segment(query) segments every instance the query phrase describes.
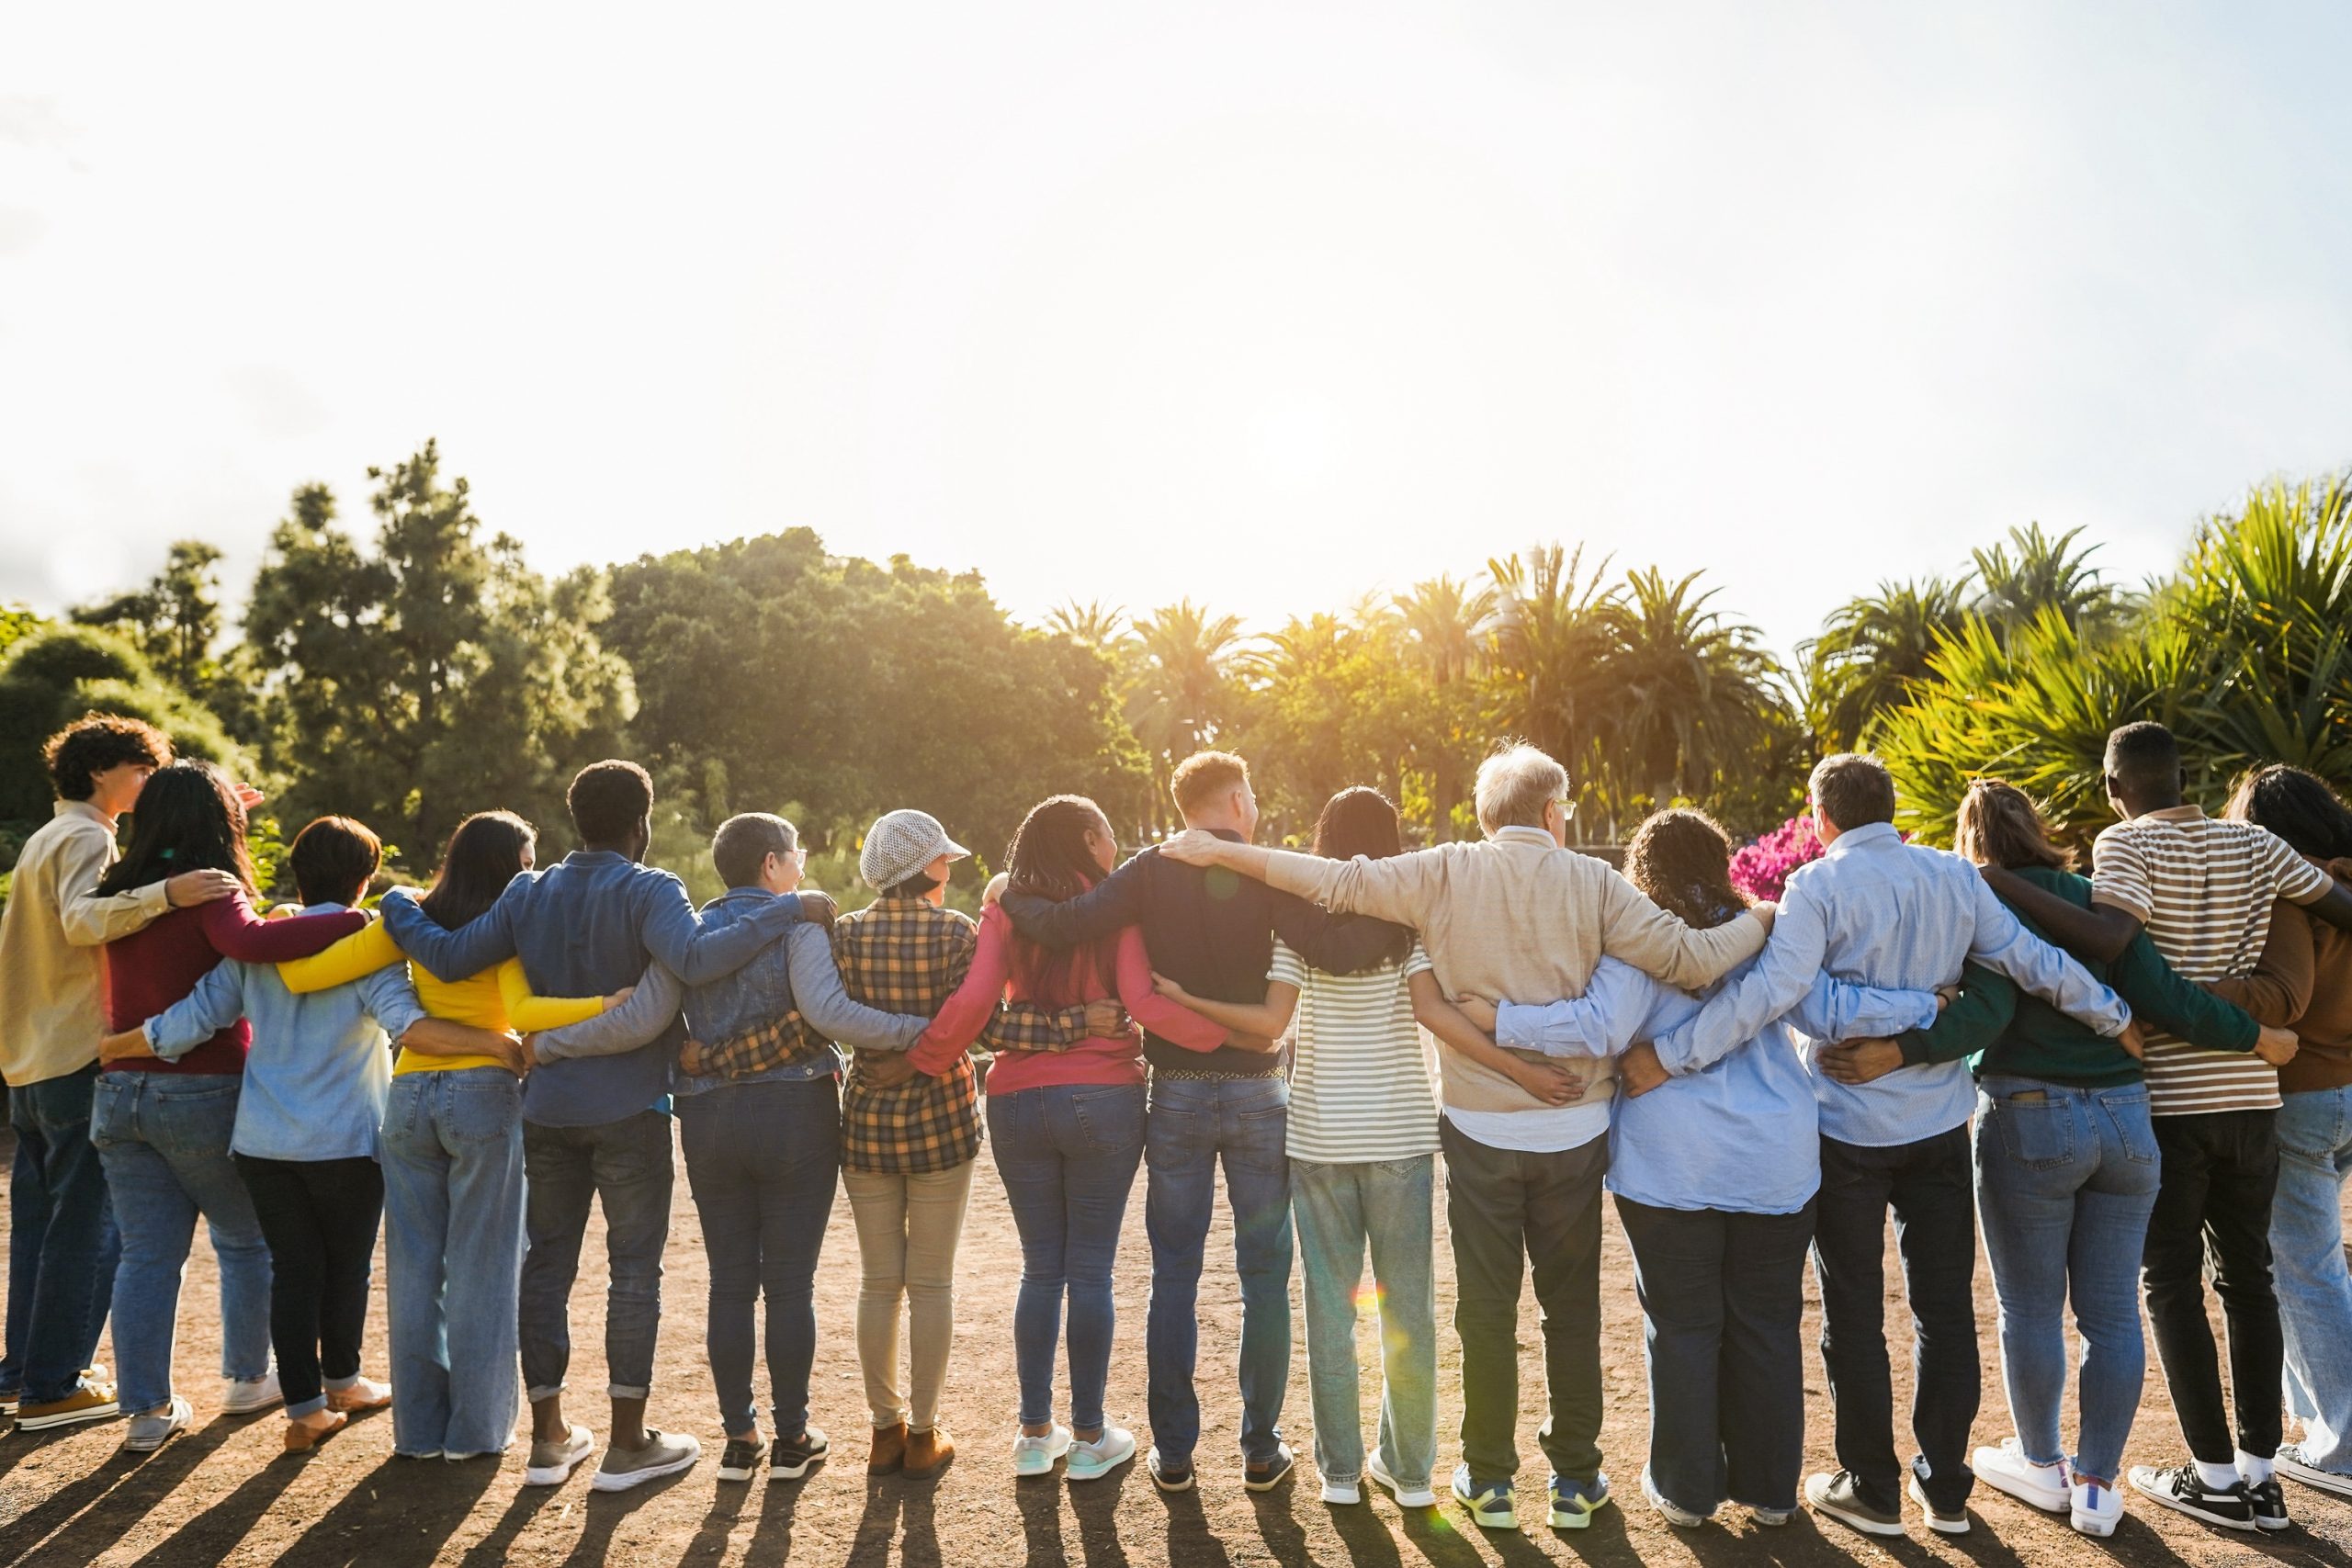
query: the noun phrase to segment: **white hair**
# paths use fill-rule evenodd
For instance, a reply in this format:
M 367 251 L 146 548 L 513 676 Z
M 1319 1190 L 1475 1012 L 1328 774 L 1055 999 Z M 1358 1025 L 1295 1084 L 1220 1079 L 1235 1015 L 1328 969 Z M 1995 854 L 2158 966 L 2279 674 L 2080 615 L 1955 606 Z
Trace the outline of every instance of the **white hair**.
M 1487 757 L 1479 768 L 1475 787 L 1476 810 L 1482 829 L 1489 834 L 1507 826 L 1544 827 L 1546 807 L 1568 795 L 1569 774 L 1560 762 L 1535 747 L 1522 743 L 1508 747 Z

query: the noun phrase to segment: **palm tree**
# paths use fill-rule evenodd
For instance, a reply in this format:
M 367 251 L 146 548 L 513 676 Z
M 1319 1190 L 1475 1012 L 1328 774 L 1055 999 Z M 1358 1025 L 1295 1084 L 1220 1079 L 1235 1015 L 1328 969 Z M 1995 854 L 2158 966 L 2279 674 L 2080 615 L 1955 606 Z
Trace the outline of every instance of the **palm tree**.
M 2132 607 L 2129 599 L 2103 581 L 2100 571 L 2088 562 L 2099 547 L 2073 547 L 2085 529 L 2079 525 L 2052 539 L 2037 522 L 2010 529 L 2006 542 L 1972 551 L 1976 593 L 1969 608 L 1990 621 L 2002 637 L 2037 620 L 2045 609 L 2055 609 L 2072 627 L 2097 635 L 2112 630 Z
M 1877 716 L 1905 703 L 1913 684 L 1927 675 L 1930 656 L 1962 628 L 1969 616 L 1962 588 L 1937 577 L 1919 582 L 1882 582 L 1876 593 L 1852 600 L 1831 615 L 1820 637 L 1799 645 L 1807 715 L 1822 750 L 1843 750 L 1856 747 Z
M 1420 582 L 1394 603 L 1407 647 L 1436 694 L 1440 731 L 1432 742 L 1432 841 L 1452 839 L 1453 813 L 1461 798 L 1464 755 L 1475 742 L 1475 704 L 1462 700 L 1487 659 L 1498 602 L 1493 589 L 1464 584 L 1449 574 Z
M 1186 599 L 1136 622 L 1136 668 L 1128 700 L 1129 724 L 1152 757 L 1157 783 L 1164 783 L 1175 761 L 1201 749 L 1231 715 L 1234 696 L 1229 670 L 1242 635 L 1238 616 L 1216 615 Z
M 1581 571 L 1581 545 L 1570 553 L 1556 544 L 1531 547 L 1519 556 L 1488 561 L 1496 595 L 1492 668 L 1507 723 L 1529 742 L 1547 751 L 1573 772 L 1584 768 L 1590 784 L 1600 718 L 1605 712 L 1610 682 L 1605 665 L 1619 645 L 1620 585 L 1601 586 L 1607 558 L 1586 574 Z
M 1050 612 L 1046 629 L 1083 646 L 1105 652 L 1113 650 L 1122 639 L 1128 618 L 1125 606 L 1107 606 L 1098 600 L 1081 604 L 1072 600 Z
M 1671 582 L 1654 568 L 1628 574 L 1619 616 L 1621 644 L 1608 662 L 1616 695 L 1607 726 L 1610 755 L 1623 782 L 1646 791 L 1653 809 L 1679 797 L 1700 797 L 1763 748 L 1772 723 L 1786 713 L 1777 664 L 1761 647 L 1758 631 L 1707 607 L 1718 590 L 1695 591 L 1702 573 L 1694 572 Z

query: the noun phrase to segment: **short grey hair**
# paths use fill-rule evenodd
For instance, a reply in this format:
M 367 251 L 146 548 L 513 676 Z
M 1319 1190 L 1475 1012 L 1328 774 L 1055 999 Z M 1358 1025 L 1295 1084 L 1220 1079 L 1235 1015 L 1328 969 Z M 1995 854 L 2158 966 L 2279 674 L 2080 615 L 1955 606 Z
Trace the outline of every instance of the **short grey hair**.
M 1489 834 L 1509 826 L 1544 827 L 1547 806 L 1568 796 L 1569 780 L 1566 769 L 1550 755 L 1531 745 L 1521 743 L 1506 747 L 1487 758 L 1478 770 L 1475 790 L 1476 809 L 1482 829 Z

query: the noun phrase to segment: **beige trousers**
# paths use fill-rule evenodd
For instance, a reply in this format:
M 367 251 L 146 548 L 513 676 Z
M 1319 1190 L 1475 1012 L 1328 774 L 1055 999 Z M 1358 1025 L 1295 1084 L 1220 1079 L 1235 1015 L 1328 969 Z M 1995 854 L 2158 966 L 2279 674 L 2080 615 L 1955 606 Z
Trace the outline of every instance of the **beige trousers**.
M 976 1162 L 967 1161 L 946 1171 L 911 1175 L 843 1170 L 842 1179 L 855 1222 L 862 1265 L 855 1337 L 873 1423 L 879 1429 L 903 1420 L 916 1432 L 933 1428 L 953 1350 L 955 1265 Z M 899 1326 L 902 1297 L 908 1308 L 910 1386 L 903 1393 L 898 1382 Z

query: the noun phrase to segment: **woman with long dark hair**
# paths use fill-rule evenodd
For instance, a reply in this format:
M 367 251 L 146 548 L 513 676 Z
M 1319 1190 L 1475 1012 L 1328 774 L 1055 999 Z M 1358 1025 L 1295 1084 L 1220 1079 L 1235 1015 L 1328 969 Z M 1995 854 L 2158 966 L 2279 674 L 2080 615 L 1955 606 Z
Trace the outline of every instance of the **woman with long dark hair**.
M 1304 1291 L 1317 1461 L 1326 1503 L 1359 1503 L 1365 1472 L 1408 1508 L 1435 1506 L 1436 1386 L 1432 1209 L 1438 1111 L 1419 1025 L 1553 1105 L 1573 1100 L 1581 1088 L 1567 1070 L 1501 1051 L 1443 998 L 1431 966 L 1411 930 L 1394 926 L 1384 961 L 1347 976 L 1315 969 L 1283 942 L 1276 941 L 1262 1004 L 1238 1004 L 1197 998 L 1170 978 L 1154 977 L 1159 993 L 1216 1024 L 1272 1038 L 1295 1030 L 1286 1139 L 1292 1204 L 1304 1266 Z M 1332 859 L 1384 859 L 1403 852 L 1397 808 L 1376 789 L 1359 785 L 1336 794 L 1319 813 L 1313 852 Z M 1359 1411 L 1356 1299 L 1368 1249 L 1379 1303 L 1384 1382 L 1374 1450 L 1365 1455 Z
M 1785 1524 L 1796 1507 L 1804 1447 L 1803 1268 L 1813 1233 L 1821 1163 L 1814 1085 L 1786 1025 L 1776 1020 L 1713 1062 L 1637 1097 L 1619 1096 L 1612 1111 L 1608 1182 L 1634 1257 L 1636 1294 L 1644 1311 L 1651 1422 L 1643 1494 L 1671 1524 L 1695 1527 L 1730 1500 L 1767 1525 Z M 1637 1040 L 1653 1040 L 1697 1016 L 1708 998 L 1754 967 L 1752 958 L 1700 995 L 1683 993 L 1611 957 L 1600 964 L 1583 998 L 1536 1008 L 1501 1007 L 1496 1032 L 1501 1042 L 1552 1051 L 1621 1054 Z M 1695 930 L 1719 927 L 1746 914 L 1749 901 L 1729 880 L 1730 844 L 1722 828 L 1699 811 L 1674 808 L 1646 818 L 1629 843 L 1624 874 L 1636 888 Z M 1809 1036 L 1828 1041 L 1878 1033 L 1934 1012 L 1935 999 L 1924 993 L 1856 989 L 1833 1022 L 1818 985 L 1795 1013 Z
M 121 1407 L 131 1415 L 125 1446 L 143 1452 L 156 1448 L 192 1419 L 191 1405 L 173 1389 L 172 1359 L 181 1275 L 198 1214 L 207 1221 L 220 1265 L 225 1410 L 239 1415 L 269 1407 L 282 1398 L 269 1359 L 270 1259 L 254 1207 L 230 1154 L 251 1029 L 242 1018 L 184 1051 L 106 1061 L 94 1099 L 92 1136 L 107 1173 L 122 1248 L 112 1306 Z M 256 964 L 307 956 L 364 924 L 365 916 L 345 911 L 266 921 L 254 911 L 254 869 L 245 842 L 246 806 L 232 782 L 210 763 L 183 760 L 156 771 L 141 789 L 128 848 L 97 886 L 102 897 L 195 869 L 224 871 L 237 877 L 241 890 L 214 903 L 169 911 L 148 928 L 107 944 L 108 1028 L 131 1031 L 187 997 L 223 956 Z
M 1125 1027 L 1110 1027 L 1061 1051 L 1000 1050 L 988 1075 L 986 1111 L 994 1156 L 1022 1240 L 1024 1263 L 1013 1322 L 1021 1427 L 1012 1448 L 1015 1475 L 1044 1475 L 1066 1453 L 1068 1480 L 1097 1479 L 1129 1461 L 1136 1450 L 1132 1433 L 1105 1422 L 1103 1400 L 1114 1330 L 1112 1270 L 1127 1201 L 1144 1149 L 1146 1076 L 1136 1034 Z M 909 1057 L 920 1072 L 952 1072 L 1008 997 L 1051 1012 L 1109 999 L 1177 1043 L 1204 1051 L 1227 1043 L 1229 1032 L 1154 996 L 1140 931 L 1127 926 L 1113 939 L 1059 951 L 1021 938 L 1001 906 L 990 905 L 981 921 L 971 967 Z M 1108 819 L 1089 798 L 1062 795 L 1040 803 L 1027 815 L 1008 849 L 1009 886 L 1060 903 L 1100 883 L 1116 863 L 1117 849 Z M 1054 1372 L 1067 1299 L 1070 1423 L 1054 1421 Z
M 394 1064 L 381 1138 L 395 1454 L 404 1457 L 462 1459 L 502 1452 L 511 1441 L 519 1393 L 517 1294 L 523 1240 L 524 1171 L 520 1079 L 528 1066 L 516 1034 L 558 1028 L 599 1014 L 616 998 L 542 998 L 532 994 L 518 957 L 453 984 L 440 981 L 420 964 L 407 965 L 419 1002 L 429 1016 L 487 1032 L 475 1038 L 499 1042 L 495 1054 L 442 1049 L 426 1041 L 408 1040 Z M 421 909 L 445 930 L 460 930 L 493 904 L 511 880 L 535 864 L 536 829 L 515 813 L 495 809 L 469 816 L 454 829 Z M 406 959 L 380 921 L 307 961 L 280 966 L 289 989 L 300 994 L 344 983 Z
M 2279 1167 L 2269 1235 L 2284 1346 L 2286 1411 L 2303 1426 L 2301 1438 L 2277 1450 L 2276 1468 L 2316 1489 L 2352 1496 L 2352 1275 L 2345 1258 L 2341 1190 L 2352 1165 L 2352 938 L 2288 900 L 2275 904 L 2270 932 L 2257 976 L 2213 982 L 2207 987 L 2245 1008 L 2266 1025 L 2291 1025 L 2300 1049 L 2279 1070 L 2281 1106 L 2277 1118 Z M 2324 780 L 2300 768 L 2274 764 L 2243 780 L 2224 815 L 2264 827 L 2342 882 L 2352 884 L 2352 810 Z

